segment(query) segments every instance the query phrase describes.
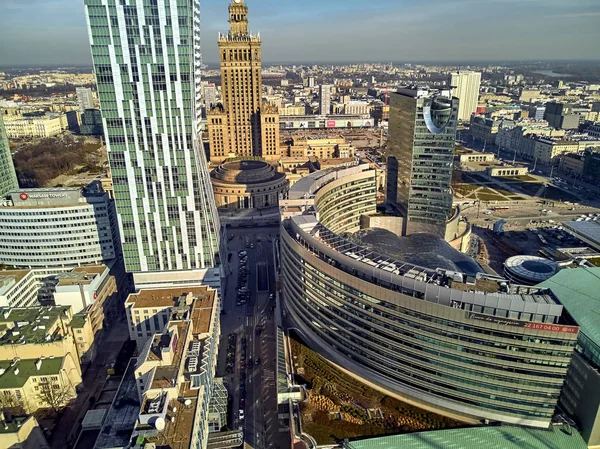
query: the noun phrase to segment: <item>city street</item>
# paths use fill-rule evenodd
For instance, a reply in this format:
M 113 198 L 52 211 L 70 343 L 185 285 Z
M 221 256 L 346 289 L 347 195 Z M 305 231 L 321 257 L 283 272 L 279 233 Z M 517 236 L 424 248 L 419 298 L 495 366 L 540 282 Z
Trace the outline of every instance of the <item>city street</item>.
M 107 376 L 107 362 L 114 359 L 129 336 L 127 322 L 123 312 L 119 320 L 113 323 L 112 327 L 99 338 L 96 357 L 83 375 L 83 381 L 78 390 L 77 397 L 70 406 L 63 410 L 50 440 L 51 445 L 53 449 L 63 449 L 72 445 L 79 434 L 80 425 L 90 405 L 89 401 L 91 397 L 97 398 Z
M 269 227 L 232 229 L 227 230 L 228 272 L 223 299 L 223 314 L 221 318 L 221 329 L 222 337 L 217 370 L 217 375 L 226 379 L 226 383 L 232 402 L 230 421 L 231 428 L 243 428 L 246 447 L 259 448 L 271 448 L 283 447 L 277 430 L 277 401 L 275 377 L 275 363 L 276 351 L 275 328 L 272 308 L 275 304 L 275 300 L 270 298 L 270 294 L 274 292 L 275 280 L 273 252 L 273 243 L 278 234 L 278 226 Z M 240 283 L 240 259 L 248 258 L 244 265 L 247 269 L 246 282 L 249 298 L 245 304 L 239 304 L 238 288 L 245 283 Z M 233 372 L 227 372 L 227 357 L 228 335 L 233 332 L 237 333 Z

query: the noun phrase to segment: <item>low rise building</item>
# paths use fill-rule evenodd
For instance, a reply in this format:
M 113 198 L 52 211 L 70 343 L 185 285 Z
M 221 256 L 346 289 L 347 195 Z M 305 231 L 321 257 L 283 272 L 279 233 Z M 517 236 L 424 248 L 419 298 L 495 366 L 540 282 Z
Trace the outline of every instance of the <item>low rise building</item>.
M 15 358 L 26 359 L 34 359 L 43 356 L 64 357 L 69 355 L 78 360 L 78 353 L 70 326 L 73 316 L 69 306 L 62 307 L 42 306 L 40 307 L 16 308 L 6 308 L 0 309 L 0 360 L 11 360 Z M 81 375 L 81 369 L 77 362 L 77 370 Z
M 502 177 L 519 176 L 526 175 L 529 171 L 528 167 L 506 166 L 499 166 L 495 167 L 489 167 L 486 169 L 486 173 L 491 176 L 498 177 Z
M 559 162 L 559 171 L 563 172 L 570 176 L 579 177 L 583 175 L 584 163 L 584 157 L 582 154 L 574 153 L 568 153 L 560 157 Z
M 351 101 L 344 105 L 344 114 L 349 115 L 365 115 L 370 113 L 370 108 L 368 102 L 358 101 Z
M 499 132 L 500 129 L 511 129 L 514 125 L 514 121 L 502 119 L 490 118 L 478 115 L 472 115 L 470 121 L 470 133 L 473 139 L 492 144 L 496 142 L 496 136 Z
M 313 156 L 319 159 L 344 158 L 353 157 L 355 153 L 355 149 L 350 144 L 343 136 L 332 137 L 320 135 L 313 136 L 295 137 L 288 142 L 288 150 L 287 152 L 289 157 L 295 157 L 308 158 Z
M 81 374 L 78 368 L 78 362 L 72 354 L 68 354 L 63 357 L 41 356 L 35 359 L 25 359 L 15 358 L 11 361 L 0 361 L 0 398 L 1 408 L 19 407 L 29 414 L 34 412 L 41 408 L 50 408 L 57 410 L 65 406 L 76 397 L 76 386 L 82 382 Z
M 555 129 L 549 126 L 546 121 L 532 120 L 521 120 L 516 127 L 500 129 L 496 137 L 496 143 L 500 148 L 515 152 L 520 156 L 528 160 L 534 161 L 535 157 L 535 141 L 531 138 L 535 136 L 553 138 L 560 138 L 565 136 L 565 131 Z
M 496 160 L 495 154 L 491 153 L 486 153 L 472 152 L 474 153 L 461 154 L 459 157 L 460 164 L 472 163 L 473 162 L 492 162 Z
M 0 307 L 31 307 L 39 304 L 39 301 L 50 299 L 49 294 L 47 290 L 52 286 L 54 277 L 65 269 L 57 268 L 59 269 L 36 269 L 12 270 L 0 271 Z
M 59 134 L 68 128 L 68 122 L 67 117 L 63 114 L 47 114 L 42 116 L 4 115 L 4 122 L 7 136 L 12 139 L 33 138 L 42 138 L 51 137 Z
M 4 447 L 12 449 L 50 449 L 51 447 L 47 440 L 43 431 L 34 416 L 14 417 L 10 418 L 2 412 L 0 412 L 0 439 Z

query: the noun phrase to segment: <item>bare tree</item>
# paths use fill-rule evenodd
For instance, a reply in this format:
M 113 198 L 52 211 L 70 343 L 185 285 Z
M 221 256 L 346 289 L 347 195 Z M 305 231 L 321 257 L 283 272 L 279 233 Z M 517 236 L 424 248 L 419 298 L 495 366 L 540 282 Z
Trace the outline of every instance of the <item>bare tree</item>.
M 9 412 L 13 415 L 18 416 L 22 416 L 26 414 L 25 405 L 22 399 L 17 398 L 17 396 L 11 393 L 6 390 L 0 396 L 0 410 Z M 10 394 L 5 394 L 8 392 Z
M 37 397 L 40 402 L 40 404 L 49 407 L 55 412 L 57 412 L 67 405 L 68 402 L 75 396 L 72 385 L 67 384 L 47 383 L 45 384 L 40 384 Z

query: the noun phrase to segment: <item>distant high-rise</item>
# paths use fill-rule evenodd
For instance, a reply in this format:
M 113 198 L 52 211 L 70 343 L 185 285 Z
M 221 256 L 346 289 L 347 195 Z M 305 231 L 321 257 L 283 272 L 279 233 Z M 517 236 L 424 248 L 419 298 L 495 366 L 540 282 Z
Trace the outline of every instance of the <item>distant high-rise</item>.
M 7 136 L 4 125 L 2 115 L 0 112 L 0 198 L 4 197 L 11 191 L 19 188 L 19 187 Z
M 204 103 L 207 110 L 211 110 L 209 109 L 216 105 L 217 91 L 216 87 L 212 82 L 211 84 L 205 85 L 203 89 L 204 99 Z
M 200 283 L 208 274 L 214 279 L 215 273 L 212 269 L 218 262 L 220 227 L 205 157 L 200 142 L 201 98 L 199 73 L 201 68 L 200 37 L 200 0 L 138 0 L 116 1 L 84 0 L 91 46 L 111 171 L 126 269 L 133 274 L 136 287 L 174 283 L 180 285 Z
M 472 114 L 476 112 L 479 94 L 481 77 L 481 73 L 470 71 L 461 71 L 450 74 L 450 84 L 453 88 L 452 94 L 457 97 L 460 101 L 458 116 L 459 121 L 469 121 Z
M 279 116 L 276 108 L 262 103 L 261 40 L 259 35 L 252 35 L 248 30 L 248 8 L 243 0 L 234 0 L 229 6 L 229 15 L 230 31 L 226 34 L 220 34 L 218 39 L 221 73 L 222 105 L 207 112 L 210 150 L 210 158 L 212 162 L 220 162 L 231 156 L 260 156 L 268 160 L 279 159 Z
M 76 93 L 80 112 L 86 111 L 84 110 L 89 109 L 94 109 L 94 102 L 92 94 L 92 90 L 90 88 L 82 87 L 76 87 Z
M 450 190 L 454 153 L 454 147 L 459 101 L 447 92 L 440 93 L 423 89 L 401 89 L 396 93 L 391 93 L 388 146 L 387 151 L 387 184 L 386 201 L 395 206 L 404 217 L 403 232 L 406 235 L 423 232 L 431 233 L 445 238 L 446 222 L 450 215 L 452 207 L 452 194 Z
M 319 91 L 320 99 L 320 115 L 326 115 L 330 114 L 331 102 L 331 85 L 320 85 L 320 93 Z

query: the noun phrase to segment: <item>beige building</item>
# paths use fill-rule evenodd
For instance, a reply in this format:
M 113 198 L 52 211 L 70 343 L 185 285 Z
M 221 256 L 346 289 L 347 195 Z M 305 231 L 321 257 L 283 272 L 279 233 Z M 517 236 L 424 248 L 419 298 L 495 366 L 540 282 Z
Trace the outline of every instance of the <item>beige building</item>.
M 268 160 L 277 160 L 279 156 L 279 115 L 276 107 L 262 102 L 261 45 L 260 35 L 251 35 L 248 30 L 248 8 L 242 0 L 229 5 L 229 13 L 230 31 L 226 34 L 221 34 L 218 39 L 221 73 L 222 105 L 211 110 L 207 114 L 210 154 L 211 162 L 220 162 L 233 156 L 261 156 Z
M 46 438 L 43 431 L 34 416 L 16 417 L 10 419 L 2 412 L 0 412 L 0 448 L 19 449 L 50 449 L 51 447 Z
M 471 153 L 467 154 L 462 154 L 459 156 L 460 164 L 463 164 L 475 162 L 491 162 L 495 161 L 496 157 L 493 153 Z
M 35 359 L 43 356 L 59 358 L 72 357 L 76 362 L 76 371 L 81 374 L 79 354 L 70 325 L 73 318 L 70 306 L 56 307 L 44 307 L 12 308 L 0 309 L 0 360 L 27 359 Z
M 534 158 L 544 164 L 548 164 L 560 156 L 569 153 L 577 153 L 579 150 L 579 142 L 575 141 L 557 140 L 547 139 L 549 138 L 535 137 Z
M 289 105 L 291 106 L 287 106 L 280 108 L 279 109 L 279 114 L 282 116 L 301 116 L 306 115 L 306 106 L 304 105 Z
M 367 102 L 357 101 L 351 101 L 344 105 L 344 115 L 365 115 L 369 114 L 370 110 L 369 104 Z
M 564 137 L 566 131 L 556 129 L 548 126 L 547 122 L 542 120 L 521 120 L 516 127 L 499 129 L 496 138 L 496 145 L 503 149 L 514 151 L 519 155 L 531 161 L 535 160 L 535 142 L 533 137 L 538 136 L 544 136 L 550 138 L 557 138 Z
M 320 136 L 305 136 L 292 138 L 288 145 L 287 156 L 297 158 L 297 157 L 304 158 L 315 157 L 319 159 L 344 158 L 353 157 L 355 153 L 355 149 L 348 143 L 344 137 L 340 136 L 336 137 Z
M 65 406 L 76 397 L 76 388 L 82 381 L 78 362 L 70 353 L 63 357 L 43 356 L 33 359 L 23 359 L 15 358 L 10 361 L 0 361 L 0 402 L 3 408 L 22 407 L 26 414 L 32 413 L 41 408 L 52 408 L 57 410 Z
M 571 176 L 580 176 L 583 174 L 584 164 L 584 158 L 582 155 L 574 153 L 569 153 L 560 157 L 559 167 L 559 171 L 569 174 Z
M 5 116 L 4 120 L 7 137 L 15 139 L 24 138 L 30 138 L 51 137 L 59 134 L 68 128 L 67 120 L 64 114 L 58 115 L 51 115 L 36 117 L 10 116 Z
M 491 176 L 503 177 L 518 176 L 526 175 L 529 171 L 527 167 L 504 166 L 500 167 L 490 167 L 486 169 L 486 173 Z
M 280 197 L 286 193 L 289 185 L 285 173 L 278 172 L 275 166 L 261 160 L 234 160 L 223 163 L 211 172 L 211 180 L 216 202 L 218 208 L 233 209 L 253 209 L 277 206 Z
M 459 98 L 459 104 L 458 119 L 461 121 L 468 122 L 477 108 L 481 78 L 481 73 L 470 71 L 460 71 L 450 74 L 450 86 L 453 86 L 452 95 Z
M 540 91 L 537 89 L 522 89 L 519 98 L 520 101 L 525 102 L 531 102 L 536 99 L 540 98 Z

